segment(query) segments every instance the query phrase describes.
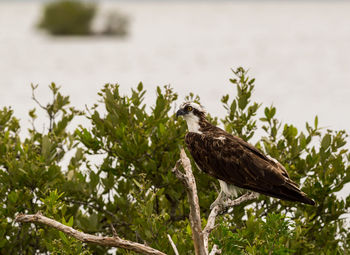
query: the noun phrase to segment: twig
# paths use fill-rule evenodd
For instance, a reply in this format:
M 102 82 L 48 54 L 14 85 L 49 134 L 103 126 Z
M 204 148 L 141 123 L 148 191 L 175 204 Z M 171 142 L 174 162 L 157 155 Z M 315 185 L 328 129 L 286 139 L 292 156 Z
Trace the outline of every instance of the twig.
M 113 235 L 113 237 L 118 238 L 120 238 L 117 233 L 112 223 L 110 225 Z
M 220 250 L 216 244 L 215 243 L 210 253 L 208 254 L 210 255 L 221 254 L 221 248 Z
M 46 107 L 42 105 L 38 99 L 36 98 L 35 94 L 35 90 L 38 86 L 38 85 L 36 86 L 32 85 L 32 98 L 39 106 L 41 108 L 46 111 L 49 117 L 49 132 L 53 131 L 52 130 L 56 115 L 57 114 L 53 113 L 49 110 L 50 106 L 50 105 L 47 105 Z M 55 101 L 55 94 L 53 97 L 53 101 L 51 105 L 53 105 L 54 105 Z
M 32 85 L 32 100 L 34 100 L 39 106 L 41 108 L 44 110 L 47 110 L 47 107 L 43 106 L 38 100 L 35 95 L 35 89 L 36 89 L 38 85 L 36 85 L 36 86 L 32 84 L 31 87 Z
M 179 168 L 181 164 L 181 159 L 179 159 L 176 163 L 175 167 L 172 170 L 173 173 L 175 174 L 177 178 L 183 182 L 185 182 L 185 176 L 179 169 Z M 184 183 L 185 185 L 187 184 L 185 183 Z
M 113 233 L 114 237 L 98 236 L 84 233 L 72 228 L 52 219 L 48 218 L 38 213 L 30 215 L 28 214 L 18 214 L 15 219 L 15 221 L 25 223 L 29 222 L 34 223 L 41 223 L 58 230 L 83 242 L 94 243 L 102 246 L 106 246 L 122 248 L 144 254 L 151 255 L 166 255 L 166 254 L 158 250 L 152 248 L 146 245 L 134 242 L 120 238 Z
M 179 253 L 176 246 L 171 237 L 168 233 L 167 236 L 172 247 L 174 251 L 175 255 L 179 255 Z

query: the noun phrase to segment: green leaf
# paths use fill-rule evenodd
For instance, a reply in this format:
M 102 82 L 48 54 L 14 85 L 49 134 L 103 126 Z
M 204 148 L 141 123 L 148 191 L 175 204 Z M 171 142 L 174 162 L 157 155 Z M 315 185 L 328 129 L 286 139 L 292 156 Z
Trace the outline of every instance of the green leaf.
M 324 149 L 326 149 L 330 146 L 331 142 L 331 136 L 330 134 L 326 134 L 323 138 L 321 143 L 321 147 Z
M 267 119 L 271 119 L 270 114 L 270 110 L 267 106 L 264 111 L 264 113 Z
M 143 84 L 144 83 L 140 82 L 137 87 L 137 89 L 140 93 L 143 89 Z
M 74 226 L 73 225 L 73 217 L 72 215 L 69 219 L 69 220 L 66 225 L 70 227 Z
M 17 199 L 18 199 L 18 195 L 16 191 L 11 191 L 8 196 L 8 198 L 12 203 L 16 203 Z
M 163 123 L 160 123 L 159 126 L 160 135 L 161 135 L 165 134 L 166 130 L 165 131 L 165 127 Z
M 190 225 L 188 224 L 186 227 L 186 231 L 188 235 L 192 235 L 192 230 Z
M 234 100 L 231 105 L 230 108 L 231 113 L 235 113 L 236 111 L 237 104 L 235 100 Z
M 60 231 L 59 230 L 59 234 L 60 238 L 64 241 L 64 244 L 65 242 L 68 246 L 70 243 L 68 239 L 64 233 Z
M 229 95 L 228 94 L 224 96 L 223 96 L 221 100 L 222 103 L 227 104 L 227 103 L 229 99 Z
M 306 146 L 307 142 L 304 134 L 303 133 L 302 131 L 299 136 L 299 141 L 301 149 L 304 149 Z

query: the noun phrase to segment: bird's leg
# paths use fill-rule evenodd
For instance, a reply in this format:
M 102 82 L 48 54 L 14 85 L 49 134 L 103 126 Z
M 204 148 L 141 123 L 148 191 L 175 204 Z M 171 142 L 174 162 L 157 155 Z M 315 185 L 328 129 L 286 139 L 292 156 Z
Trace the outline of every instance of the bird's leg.
M 222 188 L 218 196 L 215 201 L 211 204 L 210 208 L 211 210 L 217 205 L 225 205 L 225 201 L 226 195 L 223 191 Z

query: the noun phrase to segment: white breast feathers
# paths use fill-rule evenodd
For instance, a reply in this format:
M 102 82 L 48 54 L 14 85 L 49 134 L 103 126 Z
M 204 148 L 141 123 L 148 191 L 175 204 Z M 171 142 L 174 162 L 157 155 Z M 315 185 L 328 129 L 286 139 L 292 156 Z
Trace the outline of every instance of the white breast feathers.
M 189 132 L 195 132 L 193 133 L 203 134 L 201 133 L 203 132 L 199 131 L 200 127 L 199 122 L 199 118 L 192 113 L 190 113 L 184 116 L 185 121 L 186 120 Z

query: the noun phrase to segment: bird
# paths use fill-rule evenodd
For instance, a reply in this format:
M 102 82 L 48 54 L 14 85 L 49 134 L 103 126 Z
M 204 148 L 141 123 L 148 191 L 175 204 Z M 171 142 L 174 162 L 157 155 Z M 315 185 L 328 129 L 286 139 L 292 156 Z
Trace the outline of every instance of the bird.
M 185 143 L 195 163 L 200 170 L 219 180 L 221 190 L 217 198 L 211 205 L 211 209 L 218 205 L 224 205 L 227 197 L 237 196 L 245 191 L 250 191 L 266 195 L 272 197 L 284 200 L 305 203 L 303 204 L 315 205 L 314 201 L 308 197 L 290 177 L 284 166 L 275 159 L 263 153 L 255 147 L 239 137 L 235 136 L 212 124 L 207 119 L 205 109 L 200 105 L 194 102 L 189 101 L 182 103 L 176 113 L 176 117 L 182 116 L 187 123 L 188 132 L 185 136 Z

